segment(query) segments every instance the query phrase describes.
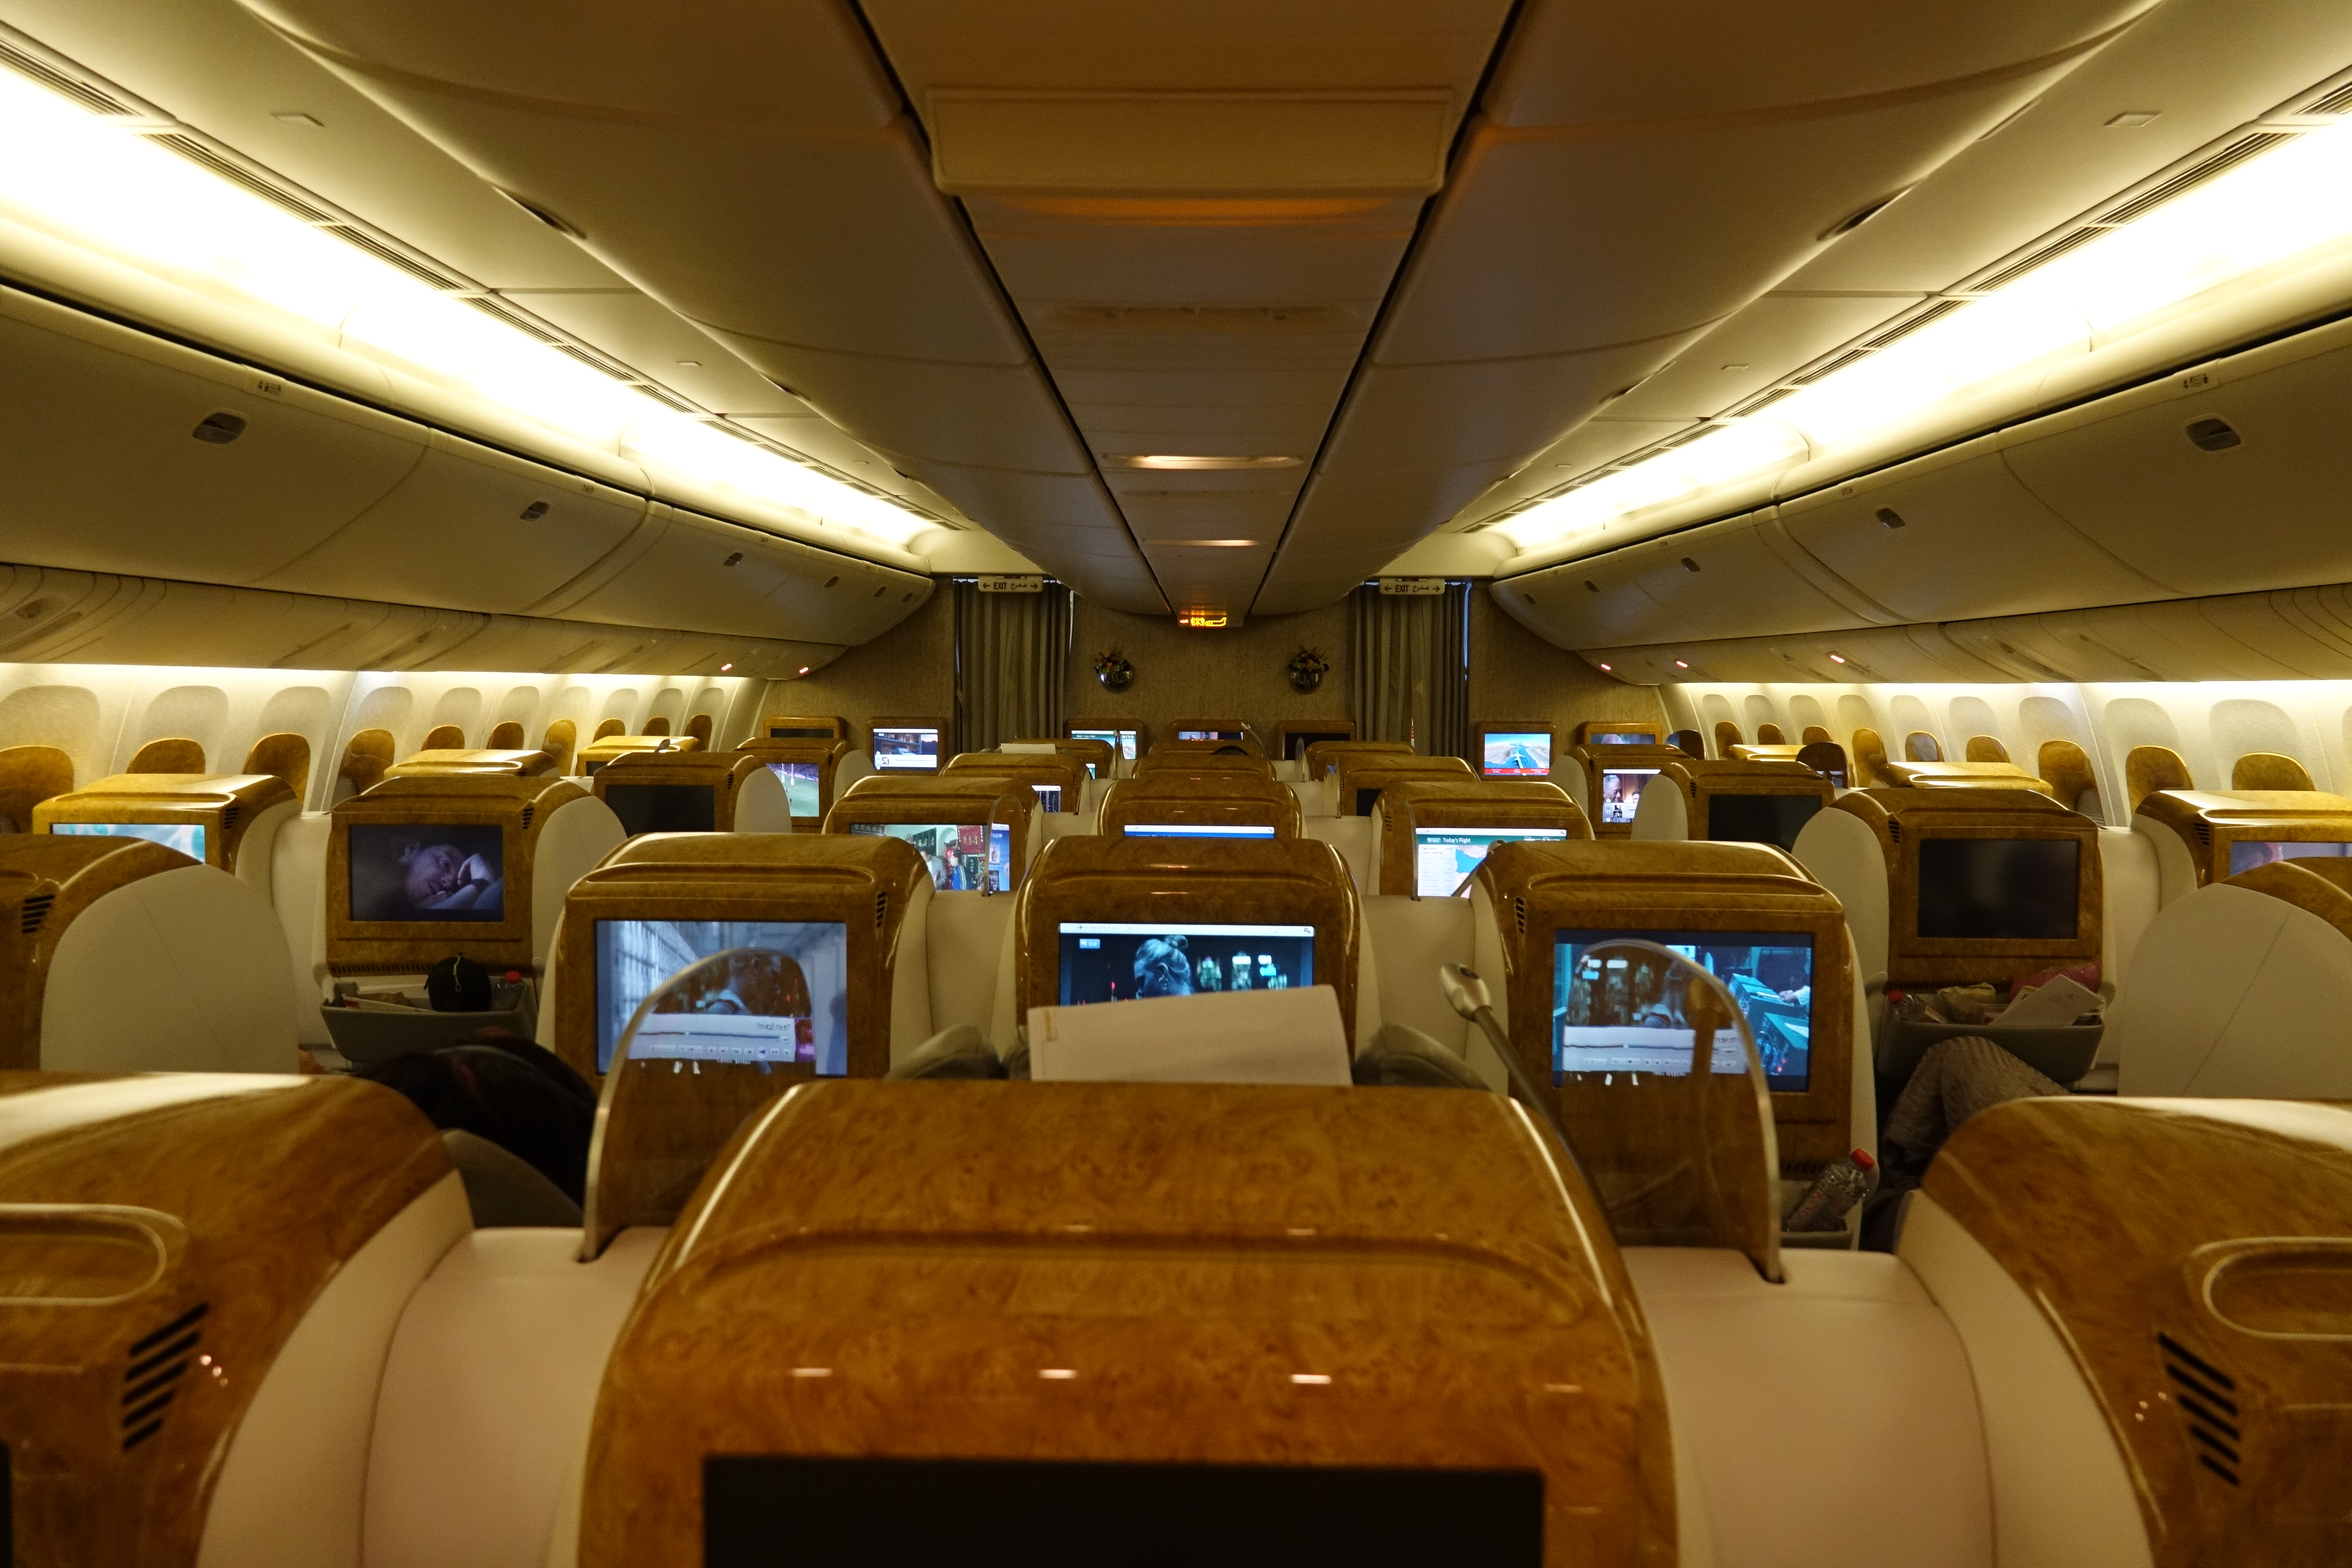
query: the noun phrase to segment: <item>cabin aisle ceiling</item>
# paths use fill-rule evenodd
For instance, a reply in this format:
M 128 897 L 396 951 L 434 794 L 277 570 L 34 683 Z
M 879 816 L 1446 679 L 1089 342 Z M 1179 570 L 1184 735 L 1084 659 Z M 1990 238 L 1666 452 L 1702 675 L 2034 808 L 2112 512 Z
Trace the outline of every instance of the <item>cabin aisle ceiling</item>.
M 2093 57 L 2145 9 L 2146 0 L 1930 0 L 1895 8 L 1870 0 L 1605 8 L 1567 0 L 1214 0 L 1181 7 L 1080 0 L 866 0 L 625 7 L 615 1 L 239 0 L 311 58 L 478 175 L 575 237 L 582 273 L 643 296 L 562 293 L 601 286 L 549 270 L 534 309 L 656 345 L 663 306 L 782 387 L 779 406 L 739 413 L 782 440 L 814 411 L 845 433 L 826 460 L 853 463 L 859 446 L 1107 605 L 1268 614 L 1329 603 L 1483 494 L 1531 493 L 1517 479 L 1535 459 L 1607 461 L 1687 422 L 1685 397 L 1620 402 L 1603 429 L 1586 421 L 1797 270 L 1836 252 L 1846 224 L 1909 188 Z M 1867 314 L 1849 287 L 1739 321 L 1764 365 Z

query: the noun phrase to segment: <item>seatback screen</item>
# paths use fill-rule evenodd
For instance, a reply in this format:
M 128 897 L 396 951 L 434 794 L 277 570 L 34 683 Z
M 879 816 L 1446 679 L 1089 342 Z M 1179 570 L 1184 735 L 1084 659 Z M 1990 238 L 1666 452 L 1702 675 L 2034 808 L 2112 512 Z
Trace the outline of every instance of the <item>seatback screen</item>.
M 2067 941 L 2077 937 L 2080 841 L 2069 839 L 1926 838 L 1919 843 L 1917 933 L 1921 939 Z
M 703 1563 L 709 1568 L 768 1568 L 788 1540 L 794 1562 L 912 1568 L 957 1563 L 1018 1563 L 1029 1568 L 1088 1568 L 1115 1560 L 1143 1565 L 1214 1563 L 1220 1568 L 1314 1568 L 1326 1564 L 1475 1563 L 1484 1568 L 1537 1568 L 1543 1562 L 1544 1478 L 1538 1472 L 1455 1468 L 1375 1468 L 1149 1462 L 712 1456 L 702 1461 Z
M 1791 850 L 1798 835 L 1822 806 L 1821 797 L 1811 795 L 1727 794 L 1709 796 L 1705 837 L 1709 840 L 1769 843 Z
M 1600 820 L 1606 824 L 1630 824 L 1634 820 L 1643 790 L 1659 769 L 1606 769 L 1601 773 Z
M 1062 786 L 1038 784 L 1032 786 L 1036 793 L 1041 809 L 1048 813 L 1059 813 L 1062 809 Z
M 1552 739 L 1549 732 L 1488 732 L 1483 737 L 1481 773 L 1489 777 L 1549 777 Z
M 814 817 L 821 813 L 821 764 L 814 762 L 784 762 L 767 764 L 784 786 L 790 815 L 798 817 Z
M 1066 1006 L 1216 992 L 1296 988 L 1313 984 L 1314 926 L 1292 925 L 1061 922 L 1058 1002 Z
M 2229 876 L 2236 876 L 2262 865 L 2290 859 L 2344 858 L 2352 852 L 2352 842 L 2336 841 L 2271 841 L 2236 840 L 2230 843 Z
M 862 822 L 850 825 L 851 835 L 892 837 L 908 843 L 925 859 L 935 889 L 940 891 L 1009 891 L 1010 827 L 1004 824 L 909 824 Z
M 1321 742 L 1346 741 L 1353 738 L 1350 731 L 1318 732 L 1315 731 L 1287 731 L 1286 739 L 1286 758 L 1291 760 L 1302 759 L 1307 746 Z
M 1567 829 L 1521 828 L 1496 829 L 1416 828 L 1414 835 L 1416 895 L 1424 898 L 1442 898 L 1453 896 L 1476 869 L 1495 844 L 1517 841 L 1565 841 Z
M 1074 729 L 1071 733 L 1074 739 L 1100 741 L 1112 746 L 1116 755 L 1126 761 L 1133 761 L 1137 757 L 1139 731 L 1131 729 Z
M 1226 741 L 1239 741 L 1243 739 L 1242 731 L 1234 730 L 1180 729 L 1177 732 L 1177 740 L 1189 742 Z
M 832 739 L 835 737 L 835 731 L 830 727 L 818 728 L 811 727 L 770 727 L 767 737 L 773 739 Z
M 503 837 L 498 824 L 401 824 L 352 823 L 349 826 L 349 886 L 351 919 L 363 922 L 481 922 L 503 921 Z
M 54 835 L 120 837 L 137 837 L 158 843 L 201 861 L 205 858 L 206 827 L 202 823 L 53 823 L 48 831 Z
M 1810 934 L 1570 930 L 1556 931 L 1553 1010 L 1554 1082 L 1570 1073 L 1686 1075 L 1693 1035 L 1664 960 L 1638 952 L 1592 952 L 1600 943 L 1628 939 L 1647 940 L 1687 959 L 1722 981 L 1747 1019 L 1772 1091 L 1802 1093 L 1809 1086 L 1813 941 Z M 1734 1074 L 1745 1070 L 1737 1034 L 1719 1030 L 1714 1037 L 1713 1071 Z
M 602 798 L 619 818 L 629 836 L 656 832 L 711 832 L 716 830 L 716 792 L 712 786 L 698 784 L 614 784 L 604 786 Z
M 596 921 L 598 1071 L 609 1072 L 622 1036 L 636 1008 L 668 979 L 700 959 L 732 949 L 750 949 L 668 997 L 647 1019 L 632 1047 L 635 1058 L 736 1063 L 803 1063 L 823 1077 L 846 1073 L 846 927 L 836 921 L 607 920 Z
M 939 763 L 940 731 L 928 727 L 877 727 L 872 730 L 873 751 L 872 761 L 877 771 L 936 771 Z
M 1272 825 L 1195 824 L 1129 824 L 1121 830 L 1125 837 L 1135 837 L 1212 838 L 1228 839 L 1272 839 L 1276 832 Z
M 1588 736 L 1588 744 L 1657 744 L 1658 737 L 1655 731 L 1612 731 L 1593 734 Z

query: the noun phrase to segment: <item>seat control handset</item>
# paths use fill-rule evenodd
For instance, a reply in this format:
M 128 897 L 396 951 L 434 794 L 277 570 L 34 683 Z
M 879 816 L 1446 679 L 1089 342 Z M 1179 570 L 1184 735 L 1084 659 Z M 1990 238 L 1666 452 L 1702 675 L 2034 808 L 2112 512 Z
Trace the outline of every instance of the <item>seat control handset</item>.
M 1591 1192 L 1598 1193 L 1560 1120 L 1554 1104 L 1531 1079 L 1494 1012 L 1490 989 L 1475 971 L 1461 964 L 1443 963 L 1438 970 L 1442 993 L 1452 1009 L 1481 1028 L 1505 1069 L 1513 1091 L 1546 1125 Z

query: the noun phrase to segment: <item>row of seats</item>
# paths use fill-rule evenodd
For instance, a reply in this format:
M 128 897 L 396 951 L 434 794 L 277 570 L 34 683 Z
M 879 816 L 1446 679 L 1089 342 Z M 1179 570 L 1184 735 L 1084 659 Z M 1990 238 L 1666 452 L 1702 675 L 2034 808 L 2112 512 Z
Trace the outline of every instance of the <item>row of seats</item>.
M 1181 1462 L 1197 1509 L 1225 1506 L 1202 1460 L 1253 1468 L 1255 1489 L 1377 1470 L 1383 1532 L 1451 1521 L 1428 1551 L 1487 1552 L 1465 1515 L 1544 1540 L 1567 1530 L 1610 1561 L 1829 1561 L 1887 1548 L 1927 1564 L 2153 1560 L 2182 1538 L 2214 1562 L 2277 1556 L 2327 1519 L 2306 1468 L 2270 1459 L 2316 1442 L 2294 1410 L 2347 1394 L 2328 1341 L 2257 1330 L 2338 1234 L 2352 1194 L 2352 1115 L 2306 1107 L 2012 1104 L 1971 1121 L 1916 1200 L 1898 1255 L 1780 1250 L 1781 1185 L 1764 1152 L 1832 1146 L 1864 1125 L 1864 1030 L 1844 910 L 1777 848 L 1733 844 L 1517 842 L 1494 848 L 1460 900 L 1363 896 L 1334 850 L 1306 837 L 1203 843 L 1120 833 L 1051 842 L 1012 898 L 936 892 L 915 848 L 882 835 L 655 835 L 632 838 L 565 892 L 547 1012 L 558 1052 L 612 1070 L 581 1228 L 480 1231 L 431 1130 L 393 1096 L 347 1081 L 101 1081 L 46 1102 L 43 1127 L 72 1133 L 70 1172 L 26 1139 L 0 1153 L 0 1199 L 92 1205 L 48 1244 L 167 1214 L 198 1246 L 160 1237 L 142 1283 L 36 1324 L 0 1394 L 83 1342 L 131 1348 L 133 1378 L 199 1352 L 236 1370 L 215 1388 L 200 1368 L 159 1423 L 146 1404 L 56 1396 L 18 1452 L 19 1541 L 49 1556 L 66 1449 L 153 1444 L 157 1493 L 102 1522 L 134 1557 L 161 1521 L 194 1534 L 200 1560 L 523 1564 L 691 1560 L 729 1531 L 814 1537 L 870 1494 L 856 1460 L 986 1460 L 992 1499 L 1106 1461 L 1138 1486 Z M 889 1083 L 941 1034 L 942 936 L 966 917 L 1003 921 L 988 1032 L 1039 1026 L 1183 955 L 1200 1005 L 1274 1014 L 1322 987 L 1347 1050 L 1381 1046 L 1393 974 L 1430 991 L 1451 941 L 1493 982 L 1502 1047 L 1555 1098 L 1565 1145 L 1492 1093 L 1222 1082 Z M 2180 1375 L 2231 1381 L 2233 1510 L 2209 1510 L 2184 1411 L 2147 1429 L 2106 1419 L 2147 1382 L 2153 1320 Z M 491 795 L 479 779 L 369 795 L 390 809 Z M 1790 1451 L 1840 1454 L 1845 1487 L 1790 1486 Z M 1497 1472 L 1543 1482 L 1432 1502 L 1414 1489 Z M 1130 1078 L 1164 1045 L 1140 1009 L 1119 1025 Z M 1712 1072 L 1731 1012 L 1750 1019 L 1758 1052 Z M 1467 1037 L 1474 1080 L 1504 1077 L 1483 1028 Z M 346 807 L 341 828 L 400 825 Z M 1256 995 L 1232 995 L 1244 952 Z M 271 1151 L 223 1169 L 221 1149 Z

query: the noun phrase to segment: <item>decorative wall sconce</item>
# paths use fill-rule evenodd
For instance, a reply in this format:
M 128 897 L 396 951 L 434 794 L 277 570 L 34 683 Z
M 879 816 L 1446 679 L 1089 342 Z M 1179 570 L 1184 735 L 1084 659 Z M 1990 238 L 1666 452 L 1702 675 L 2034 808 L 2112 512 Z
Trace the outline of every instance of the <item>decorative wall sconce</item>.
M 1118 649 L 1097 655 L 1094 663 L 1094 668 L 1097 680 L 1107 691 L 1121 692 L 1129 687 L 1134 678 L 1134 668 L 1130 661 Z
M 1290 682 L 1294 689 L 1303 694 L 1316 691 L 1332 666 L 1318 650 L 1302 647 L 1290 659 L 1286 668 Z

